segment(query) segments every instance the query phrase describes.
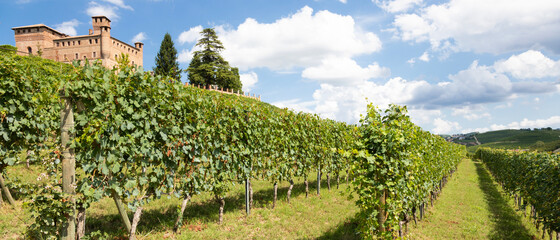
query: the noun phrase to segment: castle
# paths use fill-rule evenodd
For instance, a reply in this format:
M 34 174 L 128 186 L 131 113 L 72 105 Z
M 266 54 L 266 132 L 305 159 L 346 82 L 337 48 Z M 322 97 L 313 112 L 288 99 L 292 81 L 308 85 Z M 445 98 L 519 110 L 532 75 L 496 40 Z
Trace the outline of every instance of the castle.
M 100 59 L 105 67 L 111 68 L 117 64 L 117 58 L 121 56 L 121 53 L 128 54 L 131 64 L 141 66 L 143 65 L 143 43 L 137 42 L 132 46 L 111 36 L 111 22 L 106 16 L 92 16 L 92 22 L 93 30 L 89 29 L 89 35 L 75 36 L 70 36 L 60 32 L 43 24 L 15 27 L 11 29 L 14 30 L 16 46 L 20 55 L 29 54 L 40 55 L 44 58 L 67 63 L 80 59 L 84 59 L 93 60 Z

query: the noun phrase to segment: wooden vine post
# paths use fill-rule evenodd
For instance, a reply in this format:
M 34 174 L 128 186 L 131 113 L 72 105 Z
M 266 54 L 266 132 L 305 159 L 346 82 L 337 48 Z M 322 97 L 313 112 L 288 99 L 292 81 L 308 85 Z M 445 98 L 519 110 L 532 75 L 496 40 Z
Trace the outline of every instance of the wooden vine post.
M 385 222 L 385 214 L 386 194 L 386 190 L 382 190 L 380 196 L 379 200 L 380 202 L 378 212 L 378 217 L 377 215 L 378 221 L 378 225 L 379 223 L 378 230 L 379 232 L 383 233 L 385 230 L 384 226 Z
M 245 191 L 245 195 L 246 213 L 248 217 L 250 214 L 250 181 L 249 177 L 246 178 Z
M 75 157 L 74 150 L 71 146 L 71 139 L 73 138 L 73 134 L 74 122 L 72 100 L 70 97 L 66 97 L 63 89 L 60 93 L 63 103 L 63 107 L 61 110 L 61 140 L 62 162 L 62 178 L 63 192 L 69 195 L 68 201 L 72 204 L 72 209 L 71 214 L 68 215 L 67 220 L 67 225 L 62 232 L 62 239 L 67 240 L 74 240 L 76 231 L 75 220 L 75 213 L 76 209 L 74 196 L 75 194 Z

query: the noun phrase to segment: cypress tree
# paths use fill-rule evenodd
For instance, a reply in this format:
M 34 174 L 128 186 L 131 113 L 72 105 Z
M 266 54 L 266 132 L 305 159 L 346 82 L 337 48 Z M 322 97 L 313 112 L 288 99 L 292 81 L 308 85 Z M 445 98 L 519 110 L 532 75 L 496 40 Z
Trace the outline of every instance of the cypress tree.
M 221 42 L 218 38 L 213 28 L 208 28 L 201 31 L 202 38 L 195 44 L 203 50 L 193 52 L 193 58 L 187 70 L 189 80 L 191 84 L 204 85 L 202 86 L 213 85 L 226 89 L 232 89 L 235 91 L 241 91 L 242 85 L 239 74 L 238 68 L 230 67 L 229 63 L 219 54 L 224 48 Z
M 156 57 L 156 66 L 154 69 L 154 73 L 157 75 L 168 76 L 179 81 L 181 77 L 181 70 L 179 69 L 179 65 L 178 60 L 177 51 L 175 47 L 170 34 L 166 33 L 160 47 L 160 49 Z

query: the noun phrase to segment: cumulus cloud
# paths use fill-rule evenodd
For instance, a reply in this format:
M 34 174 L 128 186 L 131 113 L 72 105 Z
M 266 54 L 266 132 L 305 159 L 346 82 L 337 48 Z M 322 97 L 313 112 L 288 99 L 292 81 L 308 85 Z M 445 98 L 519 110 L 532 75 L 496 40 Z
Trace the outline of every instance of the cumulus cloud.
M 340 2 L 346 4 L 347 2 L 347 0 L 339 0 Z
M 514 55 L 506 60 L 500 60 L 494 64 L 495 71 L 507 73 L 516 78 L 521 79 L 555 77 L 560 77 L 560 61 L 555 61 L 543 55 L 540 51 L 529 50 L 518 55 Z
M 323 83 L 330 83 L 336 85 L 353 85 L 372 78 L 384 78 L 390 76 L 390 70 L 384 67 L 380 67 L 378 63 L 369 64 L 365 69 L 360 66 L 353 60 L 349 58 L 343 58 L 329 57 L 322 60 L 321 64 L 317 66 L 306 68 L 302 73 L 302 78 L 317 80 Z
M 428 53 L 429 52 L 424 52 L 418 59 L 425 62 L 429 62 L 430 61 L 430 57 Z
M 201 37 L 200 32 L 204 31 L 203 30 L 203 27 L 199 25 L 198 26 L 190 28 L 189 30 L 185 31 L 182 32 L 179 36 L 178 42 L 181 44 L 190 43 L 196 43 L 200 38 Z
M 119 7 L 120 8 L 121 8 L 129 10 L 133 10 L 134 9 L 130 6 L 125 4 L 123 0 L 102 0 L 104 1 L 115 5 Z
M 455 116 L 461 116 L 468 120 L 478 120 L 484 118 L 490 118 L 491 114 L 487 112 L 486 113 L 484 108 L 476 105 L 473 105 L 469 106 L 464 106 L 456 108 L 453 109 L 452 115 Z
M 560 35 L 556 34 L 560 29 L 560 1 L 540 0 L 529 1 L 523 0 L 499 1 L 475 0 L 452 0 L 448 2 L 423 7 L 410 14 L 400 14 L 396 16 L 394 22 L 396 36 L 405 41 L 424 42 L 429 42 L 433 49 L 439 50 L 462 51 L 473 51 L 481 53 L 492 53 L 497 54 L 537 47 L 543 47 L 560 54 Z
M 120 16 L 117 13 L 118 7 L 109 5 L 102 5 L 96 2 L 93 1 L 89 3 L 89 6 L 86 11 L 88 15 L 93 16 L 105 16 L 109 18 L 110 19 L 116 19 Z
M 67 34 L 71 36 L 76 36 L 77 34 L 76 27 L 81 23 L 76 19 L 72 19 L 72 20 L 64 22 L 60 24 L 55 25 L 55 27 L 54 28 L 58 31 Z
M 143 42 L 147 37 L 147 35 L 143 32 L 141 32 L 139 33 L 133 37 L 132 41 L 133 43 L 138 42 Z
M 454 122 L 445 120 L 441 118 L 436 118 L 433 123 L 434 123 L 435 128 L 434 128 L 430 131 L 435 134 L 448 134 L 453 133 L 461 129 L 461 127 L 458 122 Z
M 530 120 L 526 118 L 525 118 L 521 121 L 515 121 L 508 124 L 495 124 L 491 125 L 490 130 L 494 130 L 492 131 L 498 130 L 509 129 L 532 128 L 542 128 L 549 127 L 556 128 L 560 127 L 560 116 L 551 116 L 551 117 L 544 119 L 538 119 Z
M 360 55 L 372 53 L 380 50 L 382 45 L 380 40 L 374 33 L 362 31 L 355 23 L 351 16 L 345 16 L 326 11 L 319 11 L 315 13 L 312 8 L 306 6 L 293 15 L 277 20 L 272 23 L 260 23 L 251 18 L 247 19 L 235 29 L 228 29 L 219 25 L 216 30 L 226 49 L 223 54 L 234 66 L 238 66 L 242 71 L 251 68 L 265 67 L 276 71 L 297 69 L 320 65 L 325 58 L 332 56 L 350 58 Z
M 242 83 L 242 90 L 245 92 L 250 92 L 254 86 L 258 81 L 258 75 L 254 72 L 248 72 L 250 73 L 246 73 L 240 74 L 240 79 Z
M 88 8 L 86 9 L 86 13 L 91 16 L 105 16 L 112 20 L 120 18 L 117 12 L 120 9 L 124 9 L 132 11 L 135 10 L 130 6 L 125 4 L 123 0 L 101 0 L 109 4 L 101 4 L 95 1 L 93 1 L 89 2 Z
M 192 60 L 193 56 L 193 52 L 188 49 L 183 49 L 178 55 L 178 62 L 183 63 L 188 63 Z
M 352 85 L 345 85 L 335 86 L 331 84 L 321 84 L 319 89 L 314 92 L 313 97 L 315 104 L 314 112 L 322 116 L 348 122 L 355 123 L 359 120 L 361 114 L 365 112 L 368 101 L 383 108 L 387 107 L 390 103 L 403 104 L 410 101 L 416 88 L 428 83 L 421 81 L 407 81 L 399 77 L 388 80 L 385 84 L 379 84 L 369 81 L 364 81 L 358 84 Z
M 314 112 L 315 111 L 310 108 L 315 105 L 315 101 L 302 101 L 299 99 L 289 99 L 291 100 L 279 101 L 271 103 L 271 104 L 281 108 L 287 108 L 297 112 L 301 112 L 314 113 Z
M 417 5 L 420 5 L 422 2 L 422 0 L 384 0 L 386 1 L 373 0 L 374 3 L 381 8 L 386 11 L 392 13 L 404 12 L 409 10 Z
M 479 65 L 476 60 L 467 68 L 449 76 L 449 81 L 433 83 L 423 80 L 407 80 L 396 76 L 383 83 L 378 83 L 368 80 L 376 74 L 366 71 L 373 66 L 383 69 L 374 64 L 367 68 L 362 68 L 351 62 L 335 65 L 327 62 L 319 67 L 311 67 L 303 71 L 302 77 L 318 80 L 321 84 L 319 89 L 314 91 L 312 105 L 305 105 L 314 112 L 322 116 L 352 123 L 356 123 L 364 112 L 368 101 L 383 108 L 392 103 L 408 105 L 414 120 L 417 124 L 429 124 L 436 117 L 441 117 L 441 109 L 449 107 L 453 109 L 452 116 L 460 116 L 468 120 L 477 120 L 491 117 L 480 104 L 503 102 L 523 94 L 560 92 L 560 83 L 543 81 L 539 82 L 523 81 L 525 82 L 511 81 L 508 76 L 495 70 L 492 66 Z M 440 126 L 435 129 L 440 132 L 444 132 L 444 126 L 454 126 L 453 124 L 447 125 L 440 121 Z M 337 66 L 342 66 L 350 71 L 335 71 Z M 431 114 L 423 117 L 419 113 L 427 113 Z M 383 71 L 375 70 L 378 74 Z M 298 101 L 291 104 L 298 105 Z M 334 72 L 329 72 L 330 68 Z

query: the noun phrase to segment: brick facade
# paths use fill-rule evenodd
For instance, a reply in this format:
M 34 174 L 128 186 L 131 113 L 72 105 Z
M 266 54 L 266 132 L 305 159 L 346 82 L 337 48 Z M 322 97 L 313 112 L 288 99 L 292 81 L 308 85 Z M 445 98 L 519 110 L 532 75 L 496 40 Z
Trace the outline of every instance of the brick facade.
M 43 24 L 32 25 L 12 28 L 14 30 L 16 46 L 21 55 L 28 54 L 38 55 L 38 51 L 42 51 L 42 57 L 48 59 L 69 63 L 74 60 L 81 59 L 95 60 L 100 59 L 105 67 L 111 68 L 117 64 L 116 59 L 123 53 L 129 55 L 129 59 L 133 65 L 143 66 L 143 43 L 137 42 L 132 46 L 118 39 L 111 37 L 110 33 L 111 29 L 110 24 L 111 21 L 105 16 L 92 16 L 92 23 L 93 29 L 90 29 L 89 35 L 75 36 L 70 36 L 59 32 Z

